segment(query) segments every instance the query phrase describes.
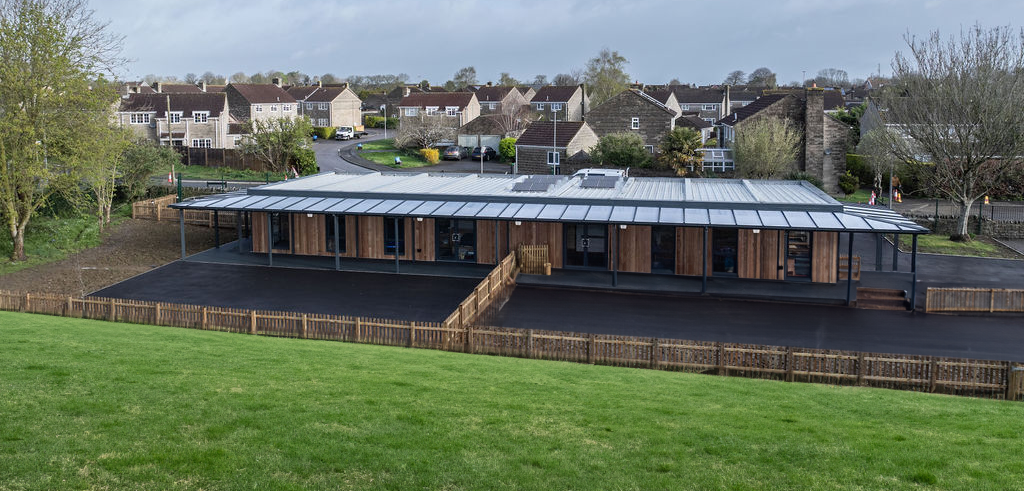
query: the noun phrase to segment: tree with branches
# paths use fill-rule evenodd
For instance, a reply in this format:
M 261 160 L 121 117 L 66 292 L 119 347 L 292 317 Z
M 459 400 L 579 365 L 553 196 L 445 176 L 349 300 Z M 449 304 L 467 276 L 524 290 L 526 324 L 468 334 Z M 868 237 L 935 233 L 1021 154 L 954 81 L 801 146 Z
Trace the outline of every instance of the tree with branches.
M 750 85 L 766 87 L 771 88 L 775 88 L 777 84 L 776 79 L 776 74 L 766 67 L 760 67 L 750 73 L 747 82 Z
M 592 106 L 595 107 L 619 93 L 628 88 L 630 77 L 625 71 L 625 66 L 629 61 L 617 52 L 605 48 L 600 51 L 598 55 L 587 62 L 583 78 L 587 86 Z
M 746 73 L 741 70 L 734 70 L 728 74 L 723 83 L 729 85 L 737 85 L 744 84 L 746 80 Z
M 243 139 L 240 147 L 242 152 L 253 156 L 262 163 L 264 171 L 285 172 L 289 171 L 289 165 L 297 160 L 300 154 L 311 148 L 312 141 L 310 136 L 313 130 L 312 125 L 307 117 L 292 118 L 253 119 L 245 124 L 246 135 Z
M 800 137 L 798 130 L 786 120 L 774 117 L 758 117 L 745 121 L 736 128 L 732 149 L 737 173 L 744 178 L 761 179 L 777 179 L 782 178 L 794 171 Z
M 0 4 L 0 86 L 0 211 L 13 243 L 12 260 L 25 260 L 25 231 L 34 213 L 56 194 L 72 195 L 80 191 L 81 160 L 76 153 L 81 147 L 67 143 L 80 139 L 83 129 L 109 124 L 112 104 L 118 99 L 112 85 L 102 81 L 124 62 L 119 56 L 122 39 L 108 32 L 106 24 L 96 21 L 85 0 L 2 0 Z
M 892 64 L 895 79 L 878 97 L 884 120 L 894 131 L 887 132 L 891 151 L 903 162 L 927 162 L 930 169 L 925 182 L 928 188 L 959 205 L 958 227 L 951 236 L 954 240 L 970 240 L 967 228 L 969 211 L 972 204 L 995 188 L 1011 168 L 1019 165 L 1024 154 L 1024 59 L 1024 30 L 1014 31 L 1007 27 L 985 29 L 976 25 L 955 36 L 943 38 L 937 30 L 921 40 L 909 35 L 904 38 L 910 51 L 897 53 Z
M 402 118 L 401 126 L 395 139 L 395 146 L 401 148 L 431 148 L 443 141 L 455 139 L 456 129 L 452 124 L 451 117 L 443 114 L 421 114 L 417 117 Z
M 657 162 L 666 167 L 674 169 L 677 175 L 686 175 L 691 174 L 698 177 L 703 176 L 703 157 L 701 135 L 699 131 L 688 127 L 676 127 L 664 137 L 660 144 L 660 155 Z

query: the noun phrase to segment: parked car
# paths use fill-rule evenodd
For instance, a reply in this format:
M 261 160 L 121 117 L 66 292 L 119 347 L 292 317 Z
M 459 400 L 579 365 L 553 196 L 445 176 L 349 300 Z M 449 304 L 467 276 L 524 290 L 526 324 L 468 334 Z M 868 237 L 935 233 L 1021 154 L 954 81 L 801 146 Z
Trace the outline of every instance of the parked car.
M 469 152 L 467 148 L 455 145 L 451 145 L 444 149 L 442 158 L 445 160 L 461 160 L 464 158 L 469 156 Z
M 487 146 L 483 146 L 481 151 L 481 147 L 475 147 L 472 153 L 472 158 L 476 160 L 480 159 L 482 153 L 484 161 L 488 161 L 492 159 L 492 158 L 496 158 L 497 154 L 493 148 Z

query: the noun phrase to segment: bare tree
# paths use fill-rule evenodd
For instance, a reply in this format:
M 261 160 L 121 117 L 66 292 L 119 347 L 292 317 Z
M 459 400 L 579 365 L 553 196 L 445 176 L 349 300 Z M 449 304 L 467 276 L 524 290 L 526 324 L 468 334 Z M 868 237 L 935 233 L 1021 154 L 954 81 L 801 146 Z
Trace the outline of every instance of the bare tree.
M 777 85 L 776 78 L 776 74 L 766 67 L 760 67 L 752 72 L 749 76 L 747 83 L 751 85 L 773 88 Z
M 517 79 L 513 77 L 507 72 L 501 72 L 498 82 L 498 86 L 518 86 L 521 82 Z
M 395 139 L 395 146 L 402 148 L 430 148 L 443 141 L 455 139 L 456 129 L 451 122 L 452 118 L 444 114 L 425 114 L 421 113 L 419 117 L 409 117 L 403 118 L 397 135 Z
M 1014 31 L 1007 27 L 986 29 L 976 25 L 944 40 L 937 30 L 922 40 L 906 35 L 909 54 L 898 53 L 892 63 L 895 79 L 879 96 L 885 122 L 896 130 L 889 133 L 893 152 L 904 162 L 926 161 L 935 164 L 926 182 L 931 189 L 960 205 L 960 215 L 954 239 L 970 240 L 967 230 L 968 212 L 973 202 L 990 192 L 1001 180 L 1008 169 L 1019 164 L 1024 153 L 1024 62 L 1024 30 Z
M 816 83 L 822 86 L 833 87 L 849 87 L 849 81 L 847 72 L 843 70 L 834 68 L 826 68 L 819 71 L 814 80 Z
M 194 73 L 189 72 L 185 75 L 184 79 L 183 79 L 185 83 L 190 84 L 194 84 L 198 82 L 199 81 L 199 77 Z
M 113 85 L 96 81 L 111 75 L 124 61 L 119 55 L 123 39 L 107 32 L 107 24 L 96 21 L 85 0 L 5 0 L 0 3 L 0 86 L 0 211 L 13 243 L 12 260 L 26 260 L 24 247 L 25 231 L 34 213 L 53 195 L 79 193 L 80 163 L 76 147 L 65 144 L 81 137 L 82 128 L 108 124 L 112 105 L 117 100 Z
M 338 78 L 334 74 L 330 73 L 326 73 L 320 76 L 320 81 L 325 84 L 333 84 L 338 83 Z
M 457 89 L 461 89 L 469 85 L 474 85 L 478 83 L 476 69 L 472 66 L 468 66 L 460 69 L 455 73 L 451 81 Z
M 760 117 L 746 121 L 735 129 L 736 136 L 732 147 L 737 172 L 741 177 L 759 179 L 777 179 L 785 176 L 795 169 L 795 164 L 800 138 L 799 132 L 788 121 L 773 117 Z
M 548 85 L 548 81 L 547 76 L 542 74 L 537 74 L 533 81 L 530 85 L 537 89 L 542 87 Z
M 555 86 L 568 86 L 579 85 L 581 77 L 578 71 L 574 71 L 571 73 L 561 73 L 556 75 L 552 80 L 551 84 Z
M 230 76 L 229 82 L 233 83 L 248 83 L 250 79 L 244 72 L 236 72 Z
M 895 135 L 887 135 L 891 130 L 883 126 L 868 131 L 861 139 L 857 147 L 857 152 L 864 157 L 867 164 L 872 171 L 873 177 L 872 189 L 880 195 L 886 190 L 884 176 L 891 174 L 895 174 L 901 167 L 903 163 L 898 159 L 892 148 L 893 143 L 905 144 L 904 140 Z
M 523 105 L 503 104 L 501 112 L 493 118 L 502 133 L 504 137 L 518 138 L 525 130 L 528 125 L 540 115 L 530 110 L 529 105 Z
M 220 84 L 224 83 L 225 77 L 219 74 L 215 74 L 210 71 L 205 71 L 198 79 L 208 84 Z
M 746 82 L 746 73 L 741 70 L 734 70 L 728 74 L 723 83 L 730 85 L 737 85 L 742 84 Z

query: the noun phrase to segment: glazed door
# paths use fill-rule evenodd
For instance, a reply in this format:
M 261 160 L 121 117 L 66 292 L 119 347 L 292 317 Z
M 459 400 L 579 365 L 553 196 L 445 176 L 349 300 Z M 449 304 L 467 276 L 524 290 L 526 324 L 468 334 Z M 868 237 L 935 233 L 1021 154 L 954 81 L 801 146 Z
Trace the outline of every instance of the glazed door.
M 607 225 L 601 224 L 576 224 L 566 224 L 564 228 L 565 234 L 566 253 L 564 259 L 566 267 L 608 269 L 608 254 Z
M 441 261 L 459 261 L 476 262 L 475 252 L 476 246 L 476 222 L 472 220 L 452 220 L 437 219 L 436 224 L 436 237 L 437 251 L 436 260 Z

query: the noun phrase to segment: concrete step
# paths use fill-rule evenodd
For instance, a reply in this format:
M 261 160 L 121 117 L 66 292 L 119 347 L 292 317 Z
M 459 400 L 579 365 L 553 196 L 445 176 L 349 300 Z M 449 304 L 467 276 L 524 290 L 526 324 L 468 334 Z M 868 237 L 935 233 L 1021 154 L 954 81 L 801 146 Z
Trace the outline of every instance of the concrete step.
M 880 310 L 889 310 L 902 311 L 908 308 L 905 300 L 901 299 L 889 299 L 887 300 L 873 299 L 867 300 L 858 300 L 856 306 L 861 309 Z
M 857 300 L 868 299 L 905 299 L 906 291 L 892 289 L 870 288 L 857 288 Z
M 857 308 L 877 310 L 906 310 L 908 306 L 907 301 L 905 297 L 906 293 L 902 290 L 883 289 L 873 288 L 857 288 Z

